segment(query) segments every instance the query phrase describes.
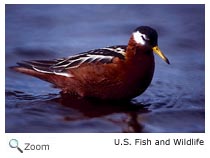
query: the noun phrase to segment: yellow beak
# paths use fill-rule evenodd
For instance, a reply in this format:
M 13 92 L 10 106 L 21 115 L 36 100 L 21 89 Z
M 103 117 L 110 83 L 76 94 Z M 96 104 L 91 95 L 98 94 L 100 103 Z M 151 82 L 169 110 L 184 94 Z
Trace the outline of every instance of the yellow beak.
M 158 55 L 168 64 L 170 64 L 169 60 L 167 58 L 161 51 L 158 46 L 155 46 L 152 48 L 154 52 Z

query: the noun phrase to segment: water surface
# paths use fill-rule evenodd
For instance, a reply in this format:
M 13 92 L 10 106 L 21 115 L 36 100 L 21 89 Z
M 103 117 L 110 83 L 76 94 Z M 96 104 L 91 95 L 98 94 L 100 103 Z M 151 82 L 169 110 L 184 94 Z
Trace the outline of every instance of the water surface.
M 204 40 L 205 36 L 204 27 L 205 24 L 204 5 L 6 5 L 6 75 L 6 86 L 5 90 L 6 102 L 6 132 L 121 132 L 205 132 L 205 95 L 204 91 L 205 85 Z M 54 88 L 48 83 L 32 77 L 17 73 L 9 69 L 10 66 L 14 66 L 18 62 L 23 60 L 46 59 L 53 59 L 59 57 L 64 57 L 92 49 L 121 44 L 127 44 L 129 38 L 132 31 L 140 25 L 148 25 L 156 29 L 159 34 L 159 46 L 169 59 L 172 65 L 168 65 L 156 56 L 156 68 L 153 80 L 150 86 L 145 93 L 129 102 L 115 103 L 83 100 L 83 99 L 67 98 L 59 96 L 59 90 Z

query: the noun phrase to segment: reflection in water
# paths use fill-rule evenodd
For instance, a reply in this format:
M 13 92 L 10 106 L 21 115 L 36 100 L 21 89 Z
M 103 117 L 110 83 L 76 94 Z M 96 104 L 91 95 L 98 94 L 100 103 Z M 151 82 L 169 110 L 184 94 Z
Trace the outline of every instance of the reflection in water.
M 189 107 L 189 110 L 177 109 L 171 108 L 163 110 L 163 108 L 154 110 L 155 103 L 151 105 L 145 105 L 134 101 L 126 102 L 102 102 L 98 100 L 90 99 L 84 99 L 54 94 L 42 95 L 36 96 L 30 95 L 20 91 L 12 91 L 14 92 L 7 91 L 6 94 L 7 98 L 6 103 L 6 123 L 8 127 L 5 131 L 10 132 L 53 132 L 77 132 L 189 132 L 204 132 L 204 119 L 205 115 L 204 110 L 200 109 L 194 110 Z
M 116 121 L 114 117 L 105 117 L 106 120 L 119 125 L 119 124 L 123 125 L 124 130 L 123 128 L 122 132 L 142 132 L 142 128 L 143 128 L 141 125 L 138 121 L 138 115 L 141 115 L 141 113 L 145 113 L 150 112 L 144 106 L 143 104 L 138 103 L 134 103 L 130 101 L 125 102 L 107 101 L 102 101 L 91 98 L 87 99 L 79 98 L 72 96 L 67 95 L 63 95 L 59 98 L 53 99 L 55 101 L 66 107 L 74 109 L 74 110 L 79 112 L 80 114 L 75 117 L 71 115 L 65 116 L 64 119 L 66 121 L 72 121 L 85 119 L 89 119 L 97 117 L 110 116 L 108 115 L 119 114 L 124 116 L 122 117 Z
M 31 128 L 26 130 L 24 127 L 25 125 L 25 121 L 29 122 L 31 126 L 35 126 L 37 128 L 32 130 L 36 132 L 50 132 L 50 128 L 55 127 L 62 131 L 75 132 L 87 132 L 96 131 L 90 127 L 94 125 L 100 127 L 100 123 L 107 125 L 107 127 L 111 126 L 115 126 L 119 128 L 114 132 L 143 132 L 143 127 L 139 118 L 141 115 L 149 112 L 146 105 L 139 103 L 131 102 L 133 101 L 122 102 L 102 101 L 94 99 L 86 99 L 78 98 L 73 96 L 63 95 L 59 96 L 56 94 L 33 96 L 20 91 L 15 91 L 11 92 L 7 91 L 6 94 L 9 100 L 19 100 L 16 104 L 12 103 L 7 103 L 7 121 L 8 121 L 17 115 L 15 115 L 13 110 L 22 112 L 18 117 L 19 123 L 16 123 L 12 126 L 16 129 L 11 131 L 15 132 L 30 132 Z M 113 132 L 113 130 L 111 129 L 106 132 Z M 92 121 L 92 125 L 87 122 Z M 65 130 L 63 131 L 63 127 L 65 125 Z M 10 132 L 11 128 L 6 131 Z M 16 127 L 16 126 L 20 127 L 17 130 Z M 72 123 L 75 126 L 71 126 Z M 66 129 L 68 127 L 69 125 L 69 129 Z M 84 122 L 81 124 L 79 123 Z M 81 130 L 74 130 L 79 129 Z M 97 121 L 100 120 L 100 122 Z

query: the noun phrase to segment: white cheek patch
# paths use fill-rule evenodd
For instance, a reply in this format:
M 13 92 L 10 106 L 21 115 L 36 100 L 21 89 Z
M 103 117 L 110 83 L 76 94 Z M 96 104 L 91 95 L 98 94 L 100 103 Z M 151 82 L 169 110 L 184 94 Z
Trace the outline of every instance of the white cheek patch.
M 144 39 L 143 40 L 142 35 L 146 40 L 146 35 L 141 33 L 138 31 L 137 31 L 133 33 L 133 37 L 136 43 L 143 45 L 147 44 L 146 43 Z

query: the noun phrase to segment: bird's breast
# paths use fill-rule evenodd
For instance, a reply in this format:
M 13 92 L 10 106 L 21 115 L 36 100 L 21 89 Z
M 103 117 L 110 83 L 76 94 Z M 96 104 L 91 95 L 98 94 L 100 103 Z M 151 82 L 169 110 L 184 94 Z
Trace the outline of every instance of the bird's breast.
M 154 72 L 155 66 L 154 59 L 154 55 L 152 54 L 144 54 L 146 55 L 137 56 L 134 58 L 126 62 L 125 71 L 125 80 L 124 82 L 128 89 L 132 90 L 133 95 L 138 95 L 144 92 L 150 84 L 152 80 Z

